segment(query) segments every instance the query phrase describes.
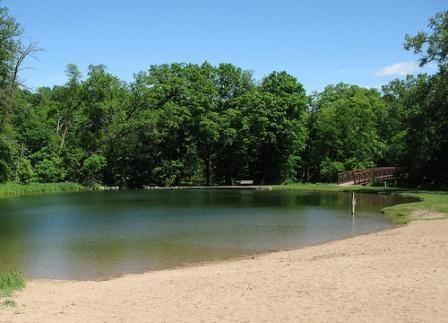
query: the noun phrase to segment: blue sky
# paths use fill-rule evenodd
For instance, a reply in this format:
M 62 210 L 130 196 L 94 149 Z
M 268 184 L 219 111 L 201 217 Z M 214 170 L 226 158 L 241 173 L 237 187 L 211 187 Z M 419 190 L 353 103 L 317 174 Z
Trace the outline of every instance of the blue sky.
M 429 17 L 440 11 L 448 9 L 446 0 L 394 0 L 382 1 L 340 0 L 336 1 L 286 0 L 265 1 L 261 0 L 224 0 L 220 1 L 192 0 L 165 0 L 149 1 L 139 0 L 3 0 L 3 5 L 8 7 L 12 16 L 16 17 L 26 31 L 25 39 L 38 42 L 45 51 L 38 54 L 38 60 L 31 60 L 27 62 L 32 69 L 25 71 L 22 77 L 31 88 L 47 85 L 61 84 L 65 82 L 65 66 L 69 63 L 75 63 L 85 72 L 89 64 L 106 64 L 110 72 L 127 81 L 131 81 L 135 72 L 148 69 L 150 65 L 175 62 L 189 62 L 200 63 L 206 60 L 214 64 L 229 62 L 254 72 L 254 76 L 259 79 L 274 70 L 285 70 L 297 77 L 309 92 L 322 89 L 327 85 L 342 81 L 369 87 L 378 87 L 392 79 L 406 74 L 419 72 L 414 53 L 404 51 L 402 44 L 406 33 L 414 34 L 418 31 L 426 28 Z M 425 71 L 430 72 L 436 67 L 428 66 Z

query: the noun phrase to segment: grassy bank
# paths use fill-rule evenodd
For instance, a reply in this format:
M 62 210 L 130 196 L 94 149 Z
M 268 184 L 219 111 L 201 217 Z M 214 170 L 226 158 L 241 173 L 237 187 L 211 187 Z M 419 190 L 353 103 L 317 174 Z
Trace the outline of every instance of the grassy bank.
M 381 211 L 396 224 L 405 224 L 414 220 L 423 220 L 448 218 L 448 192 L 444 191 L 427 191 L 403 188 L 388 187 L 388 188 L 372 186 L 363 186 L 359 185 L 345 186 L 341 186 L 334 184 L 305 183 L 305 184 L 274 185 L 272 189 L 279 190 L 285 189 L 290 190 L 319 191 L 357 192 L 391 194 L 395 194 L 400 196 L 413 197 L 421 200 L 413 203 L 405 203 L 385 208 Z
M 392 219 L 393 222 L 400 224 L 405 224 L 414 220 L 423 220 L 444 219 L 448 218 L 448 192 L 439 192 L 417 191 L 407 191 L 397 192 L 398 195 L 413 197 L 420 199 L 418 202 L 401 204 L 389 207 L 382 210 L 385 215 Z
M 82 185 L 68 182 L 62 183 L 33 183 L 25 185 L 21 184 L 12 183 L 0 184 L 0 198 L 5 197 L 9 197 L 23 195 L 41 193 L 58 192 L 80 191 L 85 189 Z

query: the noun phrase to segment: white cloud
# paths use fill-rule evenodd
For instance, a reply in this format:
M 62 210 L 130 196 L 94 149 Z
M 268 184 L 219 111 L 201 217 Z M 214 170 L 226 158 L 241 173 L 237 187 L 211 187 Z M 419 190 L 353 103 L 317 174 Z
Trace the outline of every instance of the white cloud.
M 403 75 L 413 74 L 419 71 L 420 69 L 419 65 L 414 61 L 406 61 L 404 62 L 396 63 L 377 70 L 372 74 L 373 76 L 378 77 L 394 75 L 398 75 L 405 76 Z

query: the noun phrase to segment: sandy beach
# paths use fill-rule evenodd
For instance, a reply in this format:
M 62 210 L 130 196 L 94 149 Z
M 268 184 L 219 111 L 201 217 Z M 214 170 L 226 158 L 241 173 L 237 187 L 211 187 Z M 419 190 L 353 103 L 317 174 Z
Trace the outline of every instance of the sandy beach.
M 390 230 L 291 251 L 276 252 L 247 259 L 209 264 L 192 267 L 126 276 L 106 281 L 91 282 L 42 280 L 29 282 L 25 290 L 15 293 L 16 307 L 0 309 L 0 322 L 179 322 L 218 321 L 283 322 L 287 321 L 378 322 L 404 321 L 411 322 L 448 322 L 448 220 L 428 221 L 417 221 L 405 226 Z

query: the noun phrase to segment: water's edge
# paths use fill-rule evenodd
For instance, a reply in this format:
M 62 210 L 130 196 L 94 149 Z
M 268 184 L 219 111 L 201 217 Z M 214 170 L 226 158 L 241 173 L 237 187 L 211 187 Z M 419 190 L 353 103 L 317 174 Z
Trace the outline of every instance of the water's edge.
M 138 275 L 150 272 L 156 272 L 174 270 L 181 270 L 186 268 L 206 266 L 212 264 L 226 263 L 252 259 L 275 253 L 291 251 L 325 244 L 342 240 L 352 239 L 358 236 L 373 234 L 387 230 L 395 229 L 401 226 L 398 225 L 392 225 L 394 226 L 376 229 L 366 233 L 364 232 L 358 232 L 355 234 L 349 236 L 332 238 L 316 242 L 306 242 L 300 246 L 280 248 L 264 251 L 259 251 L 242 255 L 232 256 L 226 259 L 201 260 L 197 261 L 187 262 L 161 269 L 157 268 L 146 270 L 142 270 L 119 272 L 96 277 L 96 278 L 81 279 L 37 278 L 31 278 L 30 281 L 52 280 L 57 281 L 102 281 L 114 279 L 125 276 L 132 275 Z M 381 209 L 378 215 L 383 214 L 385 209 L 407 204 L 414 201 L 408 201 L 391 205 Z M 385 194 L 399 196 L 405 198 L 410 198 L 409 193 L 405 196 L 395 192 Z M 316 193 L 316 190 L 298 190 L 298 193 Z M 378 192 L 361 192 L 366 194 L 378 195 Z M 416 201 L 423 200 L 417 196 L 413 196 Z M 216 187 L 208 187 L 207 190 L 209 189 L 214 190 Z M 72 192 L 60 192 L 64 194 L 69 194 Z M 16 198 L 23 197 L 21 196 L 10 196 Z M 321 191 L 328 193 L 327 189 Z M 52 193 L 47 195 L 54 195 L 54 191 Z M 198 189 L 204 189 L 203 187 L 197 188 Z M 266 189 L 270 191 L 272 189 Z M 48 194 L 42 193 L 44 195 Z

